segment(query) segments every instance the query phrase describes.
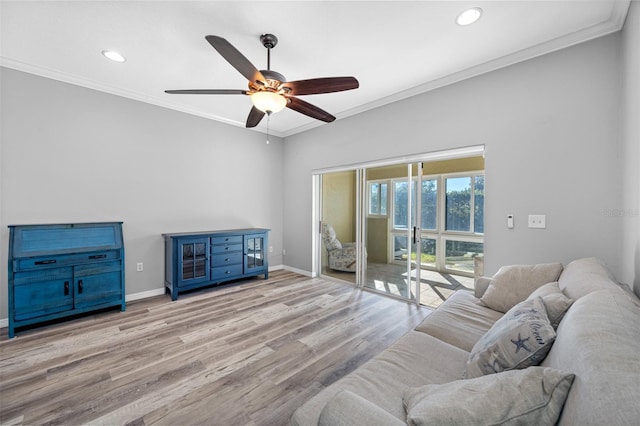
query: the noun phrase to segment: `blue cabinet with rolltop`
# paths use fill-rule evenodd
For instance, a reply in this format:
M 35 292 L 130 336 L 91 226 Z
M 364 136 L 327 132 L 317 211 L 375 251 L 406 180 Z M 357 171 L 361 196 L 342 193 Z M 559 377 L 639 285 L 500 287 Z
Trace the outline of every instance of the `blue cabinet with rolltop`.
M 114 306 L 120 307 L 121 311 L 125 309 L 124 246 L 121 222 L 39 225 L 10 225 L 8 278 L 9 304 L 9 338 L 14 337 L 16 328 Z

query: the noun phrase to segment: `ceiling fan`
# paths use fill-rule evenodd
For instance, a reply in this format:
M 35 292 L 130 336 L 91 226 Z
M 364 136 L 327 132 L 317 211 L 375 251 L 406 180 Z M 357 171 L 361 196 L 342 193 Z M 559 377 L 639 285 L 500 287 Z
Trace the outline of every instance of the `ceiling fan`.
M 359 87 L 359 81 L 353 77 L 331 77 L 310 79 L 287 82 L 283 75 L 270 69 L 270 50 L 275 47 L 278 41 L 277 37 L 272 34 L 262 34 L 259 39 L 267 50 L 267 70 L 257 70 L 253 64 L 225 39 L 219 36 L 209 35 L 205 38 L 218 53 L 248 80 L 248 90 L 238 89 L 205 89 L 165 90 L 169 94 L 235 94 L 250 95 L 253 105 L 246 122 L 246 128 L 257 126 L 265 115 L 280 111 L 286 107 L 313 118 L 326 122 L 332 122 L 337 118 L 325 111 L 297 97 L 301 95 L 307 95 L 329 93 L 355 89 Z

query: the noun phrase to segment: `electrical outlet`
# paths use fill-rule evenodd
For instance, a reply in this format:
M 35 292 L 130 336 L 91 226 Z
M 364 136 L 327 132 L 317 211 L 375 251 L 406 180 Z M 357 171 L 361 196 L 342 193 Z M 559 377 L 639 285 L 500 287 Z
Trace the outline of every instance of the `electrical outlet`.
M 284 249 L 283 248 L 282 253 L 283 256 L 286 255 L 286 250 Z
M 530 228 L 534 228 L 545 229 L 546 227 L 546 215 L 529 215 L 528 218 L 528 227 Z
M 143 264 L 142 262 L 138 262 L 136 265 L 136 270 L 139 272 L 143 271 Z
M 273 252 L 273 246 L 269 246 L 269 251 L 268 249 L 269 253 L 271 253 Z

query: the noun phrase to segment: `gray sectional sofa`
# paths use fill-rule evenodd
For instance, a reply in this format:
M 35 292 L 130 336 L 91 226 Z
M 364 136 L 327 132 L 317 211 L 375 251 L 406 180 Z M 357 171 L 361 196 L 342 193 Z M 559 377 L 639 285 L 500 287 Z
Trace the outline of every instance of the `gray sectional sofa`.
M 602 262 L 593 257 L 572 261 L 563 268 L 561 264 L 504 268 L 491 278 L 482 277 L 476 281 L 475 294 L 459 290 L 412 331 L 402 337 L 385 351 L 347 376 L 323 390 L 299 407 L 292 417 L 291 424 L 301 426 L 321 424 L 335 425 L 470 424 L 540 424 L 585 425 L 640 425 L 640 300 L 624 287 L 620 286 Z M 495 353 L 486 353 L 487 336 L 511 317 L 521 319 L 535 311 L 531 304 L 542 306 L 550 322 L 554 322 L 551 339 L 542 335 L 538 316 L 530 323 L 533 334 L 530 339 L 519 333 L 506 341 L 520 355 L 528 350 L 536 351 L 532 344 L 552 342 L 515 368 L 505 367 Z M 472 366 L 476 354 L 484 351 L 486 363 L 479 367 L 504 372 L 480 372 Z M 555 285 L 556 294 L 545 293 Z M 546 285 L 547 280 L 558 282 Z

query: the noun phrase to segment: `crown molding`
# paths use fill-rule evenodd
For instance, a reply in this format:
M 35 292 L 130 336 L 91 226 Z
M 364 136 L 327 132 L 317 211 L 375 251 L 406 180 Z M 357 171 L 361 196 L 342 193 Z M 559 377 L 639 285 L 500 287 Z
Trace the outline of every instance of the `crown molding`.
M 565 35 L 495 59 L 448 75 L 397 93 L 335 114 L 337 119 L 345 118 L 392 103 L 493 71 L 600 37 L 619 31 L 623 28 L 631 0 L 615 0 L 613 4 L 612 12 L 608 20 L 590 27 Z M 186 106 L 169 103 L 159 98 L 151 97 L 134 91 L 124 90 L 60 71 L 32 65 L 0 57 L 1 66 L 84 87 L 170 109 L 212 120 L 238 127 L 245 128 L 245 123 L 200 111 Z M 269 131 L 273 136 L 284 138 L 319 127 L 326 124 L 318 121 L 314 121 L 285 131 Z M 265 129 L 257 127 L 249 130 L 265 133 Z

